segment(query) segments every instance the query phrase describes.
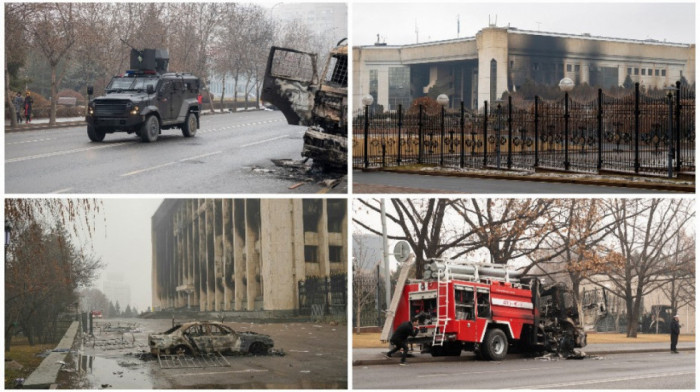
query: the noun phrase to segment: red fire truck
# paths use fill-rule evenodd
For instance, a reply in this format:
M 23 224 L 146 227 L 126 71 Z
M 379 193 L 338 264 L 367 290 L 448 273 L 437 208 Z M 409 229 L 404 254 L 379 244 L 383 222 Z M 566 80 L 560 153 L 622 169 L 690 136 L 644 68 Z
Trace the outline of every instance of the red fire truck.
M 388 321 L 392 331 L 408 319 L 417 319 L 414 325 L 418 330 L 417 336 L 409 339 L 409 343 L 421 345 L 422 351 L 437 356 L 458 356 L 463 351 L 474 351 L 480 358 L 490 360 L 503 360 L 510 349 L 516 347 L 521 351 L 540 352 L 551 351 L 567 356 L 574 353 L 574 348 L 584 347 L 586 343 L 586 334 L 580 326 L 577 313 L 570 290 L 560 283 L 544 289 L 536 278 L 528 278 L 501 265 L 474 263 L 461 263 L 432 260 L 426 265 L 422 280 L 406 280 L 407 270 L 399 280 Z M 389 329 L 386 324 L 382 339 L 388 341 Z

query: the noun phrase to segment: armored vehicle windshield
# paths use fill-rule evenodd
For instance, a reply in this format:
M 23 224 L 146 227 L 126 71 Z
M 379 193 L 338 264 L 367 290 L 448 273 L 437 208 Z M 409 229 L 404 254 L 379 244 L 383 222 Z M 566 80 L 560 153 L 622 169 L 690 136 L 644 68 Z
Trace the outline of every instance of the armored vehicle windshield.
M 155 91 L 155 89 L 159 79 L 156 77 L 141 77 L 130 75 L 126 75 L 124 76 L 114 77 L 109 84 L 106 89 L 107 92 L 111 92 L 121 90 L 121 91 L 134 90 L 141 90 L 145 91 L 148 85 L 152 85 Z

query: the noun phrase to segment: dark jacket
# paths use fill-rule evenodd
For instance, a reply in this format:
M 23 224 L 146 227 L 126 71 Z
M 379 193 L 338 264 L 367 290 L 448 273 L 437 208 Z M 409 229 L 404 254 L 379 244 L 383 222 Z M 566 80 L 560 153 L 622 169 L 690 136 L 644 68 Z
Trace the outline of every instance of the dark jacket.
M 398 326 L 394 332 L 391 337 L 391 342 L 402 342 L 408 339 L 409 336 L 416 336 L 417 330 L 413 328 L 413 325 L 411 321 L 406 321 Z
M 671 323 L 671 334 L 674 335 L 679 335 L 680 333 L 680 323 L 674 318 Z

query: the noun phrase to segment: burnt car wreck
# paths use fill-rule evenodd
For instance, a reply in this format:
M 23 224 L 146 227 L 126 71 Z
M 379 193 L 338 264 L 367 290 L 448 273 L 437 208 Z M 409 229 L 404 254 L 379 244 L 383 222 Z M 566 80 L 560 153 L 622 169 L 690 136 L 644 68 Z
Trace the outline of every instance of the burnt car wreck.
M 347 60 L 347 46 L 344 39 L 331 51 L 322 73 L 318 74 L 316 54 L 272 46 L 268 59 L 261 97 L 281 110 L 289 124 L 308 126 L 304 138 L 304 145 L 302 156 L 313 159 L 314 164 L 326 170 L 343 172 L 347 171 L 347 75 L 348 71 Z
M 262 355 L 267 354 L 274 345 L 274 341 L 270 336 L 253 332 L 238 332 L 220 322 L 200 322 L 196 321 L 178 325 L 160 334 L 149 334 L 148 343 L 151 353 L 156 356 L 165 355 L 190 355 L 223 354 L 229 355 L 236 354 L 243 354 Z

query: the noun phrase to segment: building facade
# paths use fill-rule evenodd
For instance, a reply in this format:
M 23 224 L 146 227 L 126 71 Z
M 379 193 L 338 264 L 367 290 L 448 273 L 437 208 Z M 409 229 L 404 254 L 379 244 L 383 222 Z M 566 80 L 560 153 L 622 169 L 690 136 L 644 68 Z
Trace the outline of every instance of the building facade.
M 182 200 L 166 199 L 152 218 L 152 309 L 193 309 L 201 311 L 252 311 L 293 312 L 299 308 L 299 282 L 311 277 L 324 277 L 347 273 L 347 201 L 343 199 L 189 199 Z
M 563 77 L 569 77 L 577 84 L 583 83 L 604 88 L 623 85 L 628 75 L 633 83 L 638 82 L 645 88 L 664 88 L 684 78 L 691 84 L 695 82 L 695 45 L 663 42 L 655 40 L 634 40 L 592 36 L 588 34 L 574 35 L 521 30 L 511 27 L 497 27 L 492 25 L 479 31 L 475 37 L 397 46 L 382 44 L 353 47 L 353 104 L 356 109 L 362 107 L 361 98 L 368 94 L 373 96 L 375 104 L 380 105 L 386 110 L 396 110 L 399 104 L 406 106 L 414 99 L 426 95 L 432 90 L 435 94 L 448 94 L 451 107 L 459 107 L 462 100 L 467 108 L 482 108 L 485 101 L 491 102 L 500 98 L 503 93 L 516 91 L 526 80 L 548 85 L 556 85 Z

